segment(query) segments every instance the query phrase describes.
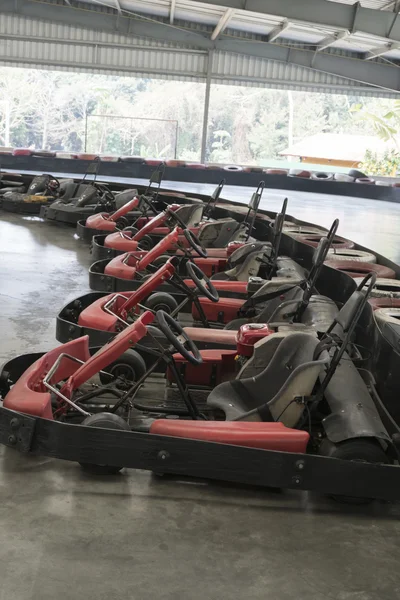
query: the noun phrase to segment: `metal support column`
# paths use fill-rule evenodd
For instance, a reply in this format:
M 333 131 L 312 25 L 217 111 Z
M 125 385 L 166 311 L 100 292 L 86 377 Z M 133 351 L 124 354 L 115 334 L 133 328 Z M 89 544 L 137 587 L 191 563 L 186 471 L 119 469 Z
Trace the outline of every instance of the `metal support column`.
M 208 123 L 209 105 L 210 101 L 211 81 L 212 70 L 213 56 L 213 51 L 209 50 L 208 54 L 207 67 L 205 96 L 203 118 L 203 122 L 201 144 L 201 156 L 200 160 L 203 164 L 205 162 L 205 158 L 207 141 Z

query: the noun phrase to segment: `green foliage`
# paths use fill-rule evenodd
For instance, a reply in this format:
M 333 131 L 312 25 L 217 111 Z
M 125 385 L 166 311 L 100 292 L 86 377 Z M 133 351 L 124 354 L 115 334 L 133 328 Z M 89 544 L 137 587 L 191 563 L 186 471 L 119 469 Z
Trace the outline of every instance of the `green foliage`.
M 193 161 L 200 161 L 205 85 L 201 83 L 166 81 L 125 77 L 44 71 L 2 67 L 0 81 L 0 145 L 27 146 L 57 150 L 83 151 L 86 145 L 87 152 L 124 154 L 172 158 L 177 144 L 177 158 Z M 212 162 L 267 165 L 270 159 L 279 160 L 281 151 L 288 147 L 289 100 L 287 90 L 238 86 L 212 85 L 205 160 Z M 378 134 L 386 139 L 396 139 L 400 121 L 400 101 L 374 99 L 352 96 L 298 92 L 293 91 L 293 143 L 320 132 Z M 176 121 L 179 128 L 176 140 Z
M 370 150 L 367 150 L 364 161 L 360 166 L 360 169 L 369 175 L 391 176 L 392 177 L 396 176 L 400 169 L 400 154 L 394 150 L 389 150 L 381 154 L 379 154 Z

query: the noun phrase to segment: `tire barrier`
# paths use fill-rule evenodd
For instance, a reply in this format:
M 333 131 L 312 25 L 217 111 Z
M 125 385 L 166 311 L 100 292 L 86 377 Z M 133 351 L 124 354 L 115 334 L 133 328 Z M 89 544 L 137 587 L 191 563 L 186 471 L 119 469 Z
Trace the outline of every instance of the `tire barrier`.
M 317 247 L 322 237 L 324 237 L 324 234 L 315 234 L 305 235 L 289 234 L 293 237 L 299 241 L 313 247 Z M 338 236 L 335 236 L 332 243 L 331 248 L 354 248 L 354 242 Z
M 388 267 L 379 264 L 353 261 L 349 260 L 339 261 L 341 260 L 325 260 L 325 265 L 329 266 L 346 274 L 353 278 L 357 278 L 365 276 L 368 272 L 375 272 L 379 278 L 391 279 L 395 279 L 396 275 L 395 271 Z
M 378 298 L 370 298 L 369 301 L 374 311 L 378 309 L 385 308 L 399 308 L 400 310 L 400 298 L 382 297 Z
M 371 178 L 367 177 L 361 177 L 363 178 L 358 178 L 354 181 L 359 184 L 375 185 L 375 180 Z
M 342 173 L 335 173 L 333 177 L 334 181 L 351 183 L 355 181 L 354 180 L 355 178 L 353 176 Z
M 332 181 L 333 179 L 333 175 L 332 173 L 320 172 L 319 172 L 312 173 L 311 178 L 311 179 L 315 180 L 326 181 Z
M 328 251 L 329 260 L 349 261 L 358 262 L 365 262 L 375 264 L 377 261 L 375 255 L 369 252 L 353 249 L 337 249 L 333 248 Z
M 400 280 L 382 278 L 378 278 L 372 290 L 371 298 L 395 298 L 400 299 Z M 362 281 L 362 277 L 354 279 L 358 286 Z
M 290 169 L 288 175 L 288 176 L 293 177 L 307 178 L 307 179 L 311 178 L 311 172 L 303 169 Z

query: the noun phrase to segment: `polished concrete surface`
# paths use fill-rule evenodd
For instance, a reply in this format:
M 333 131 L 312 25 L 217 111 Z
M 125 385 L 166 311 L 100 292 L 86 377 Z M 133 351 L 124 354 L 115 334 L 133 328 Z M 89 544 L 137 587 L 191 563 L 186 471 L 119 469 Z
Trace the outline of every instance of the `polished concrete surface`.
M 368 507 L 349 507 L 314 494 L 270 491 L 199 481 L 157 478 L 144 471 L 127 471 L 115 477 L 100 478 L 85 476 L 76 465 L 48 459 L 27 457 L 0 447 L 0 599 L 23 600 L 117 600 L 121 599 L 188 600 L 245 600 L 394 600 L 400 596 L 398 557 L 400 526 L 400 506 L 393 504 L 375 503 Z M 87 247 L 74 238 L 74 229 L 42 223 L 39 219 L 0 213 L 0 362 L 21 353 L 54 347 L 55 317 L 62 304 L 88 290 L 87 268 L 91 261 Z M 400 204 L 295 194 L 289 198 L 289 211 L 291 215 L 328 226 L 337 215 L 341 219 L 340 232 L 400 263 Z M 263 206 L 274 210 L 280 207 L 284 192 L 265 191 Z M 250 189 L 226 190 L 225 197 L 248 200 Z

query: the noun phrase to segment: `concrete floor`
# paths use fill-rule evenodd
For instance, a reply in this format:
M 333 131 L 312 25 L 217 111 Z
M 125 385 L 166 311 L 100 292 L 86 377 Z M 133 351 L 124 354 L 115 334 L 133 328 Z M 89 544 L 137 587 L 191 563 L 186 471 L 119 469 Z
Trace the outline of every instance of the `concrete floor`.
M 42 458 L 27 458 L 3 447 L 0 451 L 0 600 L 65 600 L 81 598 L 88 600 L 151 599 L 160 600 L 241 599 L 260 600 L 393 600 L 400 595 L 398 562 L 400 506 L 378 503 L 365 508 L 344 506 L 317 495 L 293 492 L 280 493 L 209 482 L 156 478 L 144 471 L 131 471 L 112 478 L 89 478 L 74 464 Z M 46 224 L 37 219 L 0 213 L 0 362 L 21 353 L 54 347 L 55 316 L 63 303 L 88 290 L 87 268 L 90 263 L 88 249 L 75 239 L 73 229 Z M 327 226 L 337 215 L 341 220 L 340 232 L 400 263 L 400 205 L 375 201 L 291 193 L 289 214 Z M 276 210 L 286 193 L 266 190 L 264 206 Z M 251 190 L 245 188 L 227 189 L 225 197 L 248 199 Z

